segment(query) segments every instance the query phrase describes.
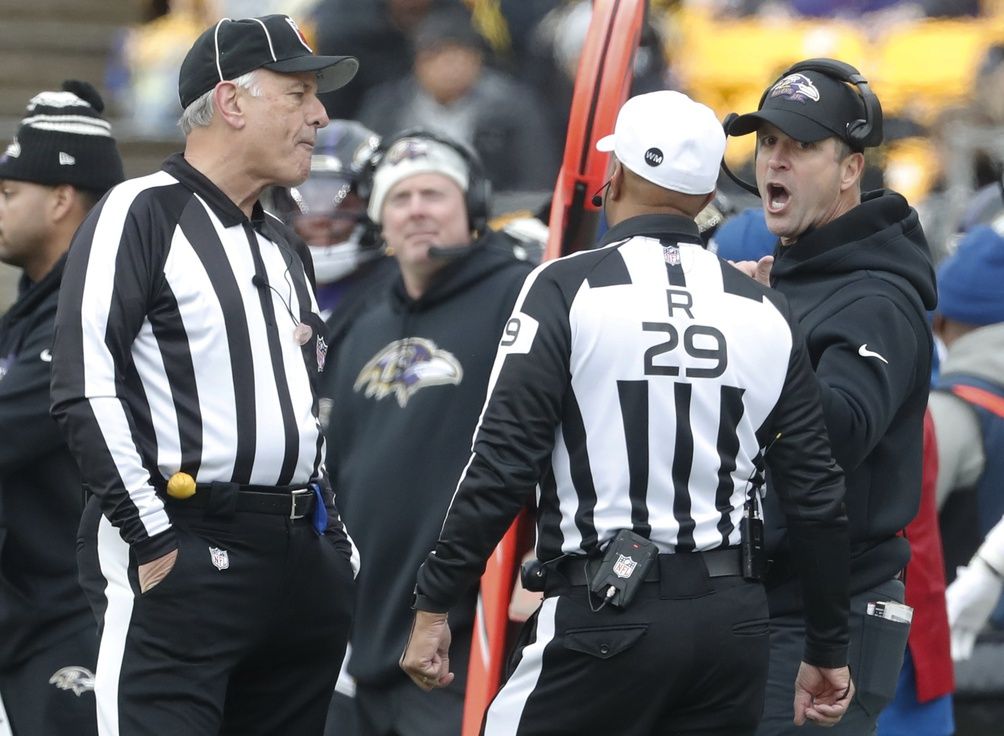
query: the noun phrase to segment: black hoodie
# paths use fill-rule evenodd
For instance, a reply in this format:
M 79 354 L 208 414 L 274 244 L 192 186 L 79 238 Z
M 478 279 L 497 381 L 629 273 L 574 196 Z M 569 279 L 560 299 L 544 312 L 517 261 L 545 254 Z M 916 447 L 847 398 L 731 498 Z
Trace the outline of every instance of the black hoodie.
M 485 401 L 489 377 L 501 334 L 531 264 L 518 260 L 504 247 L 479 243 L 438 273 L 429 290 L 418 300 L 409 298 L 399 275 L 386 298 L 370 306 L 348 329 L 332 368 L 332 407 L 328 436 L 329 472 L 336 491 L 340 513 L 360 551 L 361 560 L 349 671 L 363 684 L 378 685 L 403 678 L 397 662 L 405 645 L 412 615 L 410 608 L 417 570 L 436 542 L 463 468 L 469 459 L 475 427 Z M 472 589 L 468 598 L 449 615 L 456 647 L 469 640 L 476 589 Z M 467 661 L 453 660 L 458 683 L 463 680 Z
M 933 341 L 925 313 L 936 305 L 935 276 L 927 243 L 917 215 L 901 195 L 884 190 L 865 194 L 861 204 L 833 221 L 801 236 L 794 245 L 779 248 L 771 274 L 772 286 L 785 295 L 800 324 L 819 383 L 833 455 L 846 473 L 846 500 L 851 541 L 851 592 L 859 593 L 894 577 L 909 560 L 909 544 L 899 533 L 915 516 L 920 500 L 922 456 L 922 425 L 929 387 Z M 783 519 L 771 493 L 766 500 L 767 545 L 773 559 L 768 585 L 772 616 L 801 609 L 801 595 L 788 558 Z
M 54 320 L 65 255 L 42 280 L 34 284 L 22 277 L 18 300 L 0 321 L 0 670 L 23 660 L 47 646 L 86 628 L 96 628 L 94 618 L 76 579 L 76 537 L 82 506 L 81 476 L 55 421 L 49 415 L 49 387 Z

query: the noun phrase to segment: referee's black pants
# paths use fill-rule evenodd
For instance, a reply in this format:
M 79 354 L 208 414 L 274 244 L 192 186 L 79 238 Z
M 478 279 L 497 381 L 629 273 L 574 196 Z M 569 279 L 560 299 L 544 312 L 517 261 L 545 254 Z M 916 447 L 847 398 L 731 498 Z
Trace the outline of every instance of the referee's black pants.
M 692 556 L 693 573 L 644 584 L 627 611 L 607 606 L 594 614 L 584 586 L 564 588 L 549 596 L 523 629 L 524 640 L 515 653 L 513 672 L 490 706 L 483 725 L 484 736 L 746 736 L 754 733 L 763 705 L 769 650 L 768 610 L 763 586 L 735 576 L 708 579 L 697 554 Z M 593 595 L 593 607 L 600 603 Z
M 309 517 L 295 520 L 279 515 L 238 511 L 223 519 L 172 503 L 170 512 L 179 544 L 176 565 L 162 582 L 140 595 L 136 562 L 115 528 L 102 515 L 93 497 L 85 509 L 78 548 L 81 582 L 97 615 L 101 636 L 95 686 L 100 736 L 321 735 L 345 646 L 354 600 L 351 564 L 330 540 L 314 531 Z

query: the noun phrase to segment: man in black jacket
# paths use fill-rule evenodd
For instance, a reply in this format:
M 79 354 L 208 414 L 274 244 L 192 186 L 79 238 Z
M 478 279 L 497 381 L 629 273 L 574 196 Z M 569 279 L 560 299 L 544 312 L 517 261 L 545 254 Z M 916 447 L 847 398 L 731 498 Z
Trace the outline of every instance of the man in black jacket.
M 361 735 L 444 736 L 460 733 L 467 651 L 471 636 L 476 590 L 470 587 L 453 613 L 457 630 L 459 680 L 450 688 L 427 695 L 414 688 L 397 665 L 405 642 L 415 571 L 433 546 L 459 475 L 469 455 L 471 440 L 489 380 L 495 347 L 530 265 L 515 258 L 503 235 L 486 231 L 489 188 L 476 154 L 454 141 L 422 130 L 387 141 L 362 192 L 369 197 L 368 208 L 401 272 L 382 297 L 354 320 L 341 342 L 331 379 L 332 417 L 328 432 L 329 468 L 343 515 L 366 562 L 360 569 L 348 672 L 356 678 L 356 711 Z
M 49 387 L 53 325 L 66 254 L 75 230 L 105 191 L 123 179 L 122 163 L 107 122 L 99 116 L 104 104 L 91 84 L 73 81 L 64 83 L 62 92 L 42 91 L 29 102 L 26 117 L 0 161 L 0 261 L 23 269 L 17 300 L 0 322 L 0 495 L 0 733 L 39 736 L 97 733 L 93 684 L 97 647 L 96 622 L 77 581 L 75 546 L 83 495 L 79 470 L 49 412 Z
M 878 714 L 894 694 L 909 629 L 910 611 L 904 607 L 901 574 L 910 556 L 909 543 L 899 533 L 915 516 L 920 501 L 923 420 L 930 377 L 932 338 L 924 313 L 936 304 L 935 279 L 928 246 L 916 213 L 901 195 L 883 190 L 862 195 L 863 148 L 882 142 L 882 117 L 878 100 L 853 68 L 831 60 L 814 60 L 794 65 L 765 94 L 758 111 L 737 118 L 728 129 L 731 135 L 757 134 L 756 177 L 769 229 L 781 239 L 776 257 L 739 265 L 785 295 L 798 317 L 822 393 L 824 413 L 835 459 L 845 471 L 851 542 L 851 666 L 858 694 L 835 734 L 872 734 Z M 802 600 L 775 494 L 768 494 L 767 543 L 773 561 L 768 582 L 772 621 L 770 682 L 760 736 L 792 733 L 788 689 L 805 629 Z

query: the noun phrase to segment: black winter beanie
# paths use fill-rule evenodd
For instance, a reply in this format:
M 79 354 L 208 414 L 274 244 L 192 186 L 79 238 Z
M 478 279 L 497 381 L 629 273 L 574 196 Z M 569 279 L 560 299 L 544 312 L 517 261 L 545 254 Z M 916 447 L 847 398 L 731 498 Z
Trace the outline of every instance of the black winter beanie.
M 69 80 L 62 83 L 62 91 L 42 91 L 29 101 L 24 118 L 13 140 L 0 159 L 0 178 L 53 186 L 67 184 L 101 194 L 124 179 L 122 160 L 112 137 L 110 124 L 100 116 L 104 104 L 97 90 L 87 82 Z

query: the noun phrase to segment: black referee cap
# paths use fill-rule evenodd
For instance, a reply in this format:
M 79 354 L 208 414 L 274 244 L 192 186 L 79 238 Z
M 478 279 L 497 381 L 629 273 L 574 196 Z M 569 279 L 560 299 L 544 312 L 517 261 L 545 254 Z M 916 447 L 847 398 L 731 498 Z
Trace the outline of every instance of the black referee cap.
M 280 73 L 317 72 L 318 92 L 329 92 L 345 85 L 354 77 L 358 69 L 358 60 L 350 56 L 316 56 L 297 25 L 288 15 L 276 14 L 259 17 L 239 19 L 224 18 L 203 32 L 196 40 L 183 61 L 179 76 L 179 97 L 184 109 L 222 81 L 235 79 L 258 68 L 265 68 Z

